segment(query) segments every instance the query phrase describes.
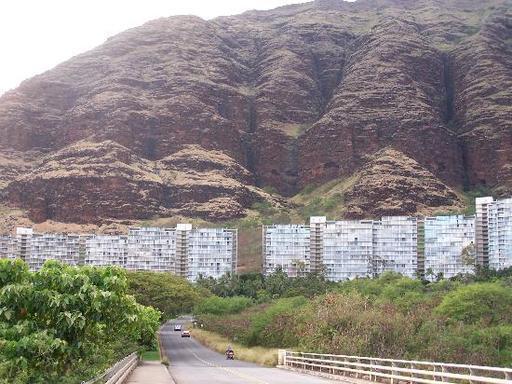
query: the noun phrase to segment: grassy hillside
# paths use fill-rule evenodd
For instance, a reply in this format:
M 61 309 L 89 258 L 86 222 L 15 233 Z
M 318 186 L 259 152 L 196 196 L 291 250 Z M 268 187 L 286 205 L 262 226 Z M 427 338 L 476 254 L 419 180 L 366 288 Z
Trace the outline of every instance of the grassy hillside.
M 430 283 L 409 279 L 396 274 L 388 273 L 377 279 L 360 279 L 328 286 L 318 285 L 316 293 L 308 298 L 294 295 L 300 294 L 291 282 L 278 276 L 271 277 L 272 281 L 264 281 L 253 305 L 236 313 L 230 312 L 213 314 L 203 310 L 197 313 L 206 330 L 214 331 L 248 346 L 261 346 L 269 348 L 290 348 L 313 352 L 462 363 L 499 366 L 510 366 L 512 362 L 512 269 L 498 276 L 481 273 L 477 276 L 464 276 L 457 280 Z M 231 292 L 214 287 L 219 292 Z M 278 285 L 282 288 L 279 292 L 274 290 Z M 235 289 L 233 295 L 242 292 Z

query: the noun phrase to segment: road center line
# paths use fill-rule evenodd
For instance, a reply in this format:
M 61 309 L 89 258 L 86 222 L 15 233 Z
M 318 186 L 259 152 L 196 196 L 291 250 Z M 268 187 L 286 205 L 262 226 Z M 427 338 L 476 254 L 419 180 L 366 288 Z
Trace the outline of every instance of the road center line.
M 271 384 L 263 380 L 255 378 L 251 376 L 244 374 L 233 369 L 224 367 L 210 362 L 203 359 L 198 356 L 195 352 L 191 351 L 191 352 L 196 359 L 206 365 L 220 369 L 221 369 L 227 372 L 258 384 Z

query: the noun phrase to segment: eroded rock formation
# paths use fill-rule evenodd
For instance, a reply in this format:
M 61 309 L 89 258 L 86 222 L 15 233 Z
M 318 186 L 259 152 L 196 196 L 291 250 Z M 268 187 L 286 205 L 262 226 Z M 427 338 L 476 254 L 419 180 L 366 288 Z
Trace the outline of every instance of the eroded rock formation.
M 463 204 L 454 191 L 484 186 L 504 195 L 512 192 L 512 6 L 510 0 L 420 0 L 359 0 L 351 4 L 340 0 L 319 1 L 206 21 L 196 17 L 184 16 L 159 19 L 112 37 L 104 44 L 27 81 L 0 97 L 0 203 L 26 209 L 34 221 L 101 222 L 110 219 L 136 219 L 177 214 L 216 220 L 242 217 L 255 202 L 266 200 L 279 207 L 284 202 L 262 190 L 270 186 L 284 196 L 291 196 L 307 186 L 356 175 L 361 179 L 346 195 L 348 217 L 366 217 L 384 214 L 412 214 L 441 209 L 461 209 Z

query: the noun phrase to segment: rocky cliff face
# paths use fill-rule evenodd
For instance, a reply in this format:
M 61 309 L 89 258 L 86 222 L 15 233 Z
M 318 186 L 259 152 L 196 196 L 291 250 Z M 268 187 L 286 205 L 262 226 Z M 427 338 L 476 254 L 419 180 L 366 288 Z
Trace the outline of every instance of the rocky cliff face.
M 467 0 L 359 0 L 351 4 L 338 0 L 325 0 L 206 21 L 190 16 L 159 19 L 110 38 L 106 43 L 20 85 L 0 98 L 0 197 L 3 203 L 26 209 L 33 221 L 55 220 L 84 223 L 118 219 L 135 219 L 178 214 L 217 220 L 243 216 L 248 207 L 263 200 L 280 207 L 284 201 L 263 191 L 270 186 L 284 196 L 292 196 L 307 186 L 360 174 L 362 181 L 347 193 L 347 217 L 365 217 L 384 213 L 411 214 L 438 207 L 460 209 L 462 204 L 454 191 L 485 186 L 503 194 L 512 193 L 512 4 L 510 0 L 471 1 Z

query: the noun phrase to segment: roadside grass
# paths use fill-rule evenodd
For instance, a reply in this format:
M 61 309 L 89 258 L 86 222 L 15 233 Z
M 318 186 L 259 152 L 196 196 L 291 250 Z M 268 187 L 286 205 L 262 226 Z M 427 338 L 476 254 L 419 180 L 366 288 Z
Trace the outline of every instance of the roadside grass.
M 158 350 L 154 351 L 144 351 L 141 356 L 141 359 L 144 361 L 160 361 L 160 354 Z
M 226 347 L 230 344 L 235 352 L 235 358 L 238 359 L 267 366 L 273 366 L 277 365 L 278 349 L 259 347 L 247 347 L 234 342 L 227 338 L 218 334 L 200 329 L 192 329 L 191 332 L 195 339 L 199 341 L 202 344 L 220 353 L 225 353 Z
M 167 361 L 167 365 L 168 363 L 167 357 L 162 354 L 161 351 L 161 343 L 160 338 L 158 333 L 156 336 L 156 348 L 155 350 L 151 350 L 143 351 L 141 354 L 141 360 L 144 361 L 161 361 L 162 364 L 166 364 L 166 359 Z

